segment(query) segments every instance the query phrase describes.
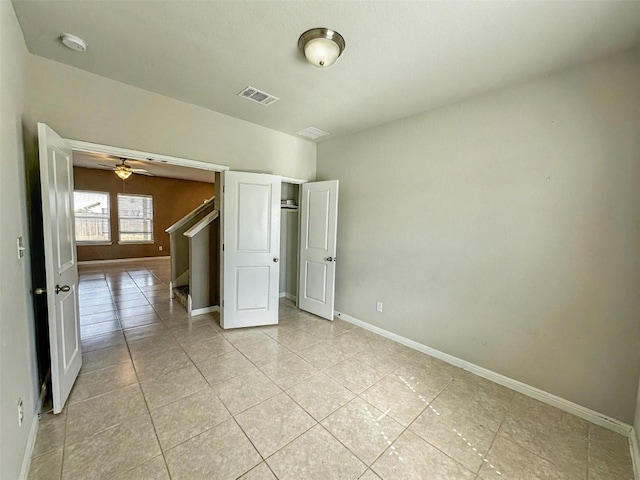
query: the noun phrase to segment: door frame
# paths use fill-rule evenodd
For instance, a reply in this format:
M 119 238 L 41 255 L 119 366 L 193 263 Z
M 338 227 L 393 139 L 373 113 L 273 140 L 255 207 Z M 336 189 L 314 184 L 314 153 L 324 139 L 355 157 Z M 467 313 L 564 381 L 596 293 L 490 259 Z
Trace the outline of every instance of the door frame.
M 71 147 L 72 153 L 76 151 L 83 151 L 91 153 L 103 154 L 147 161 L 151 158 L 172 165 L 193 168 L 210 171 L 214 173 L 231 169 L 228 166 L 180 157 L 166 155 L 157 153 L 77 140 L 62 137 Z M 37 308 L 38 296 L 33 294 L 33 302 L 34 314 L 38 318 L 46 318 L 47 324 L 49 320 L 48 308 Z M 36 335 L 40 336 L 44 335 L 44 338 L 37 338 L 35 342 L 49 345 L 49 335 L 48 328 L 43 328 L 41 332 L 36 331 Z M 32 270 L 42 268 L 43 279 L 40 279 L 40 274 L 35 274 L 33 278 L 34 282 L 38 279 L 43 280 L 46 278 L 46 273 L 43 259 L 43 266 L 35 265 L 32 258 Z M 49 366 L 43 378 L 39 378 L 39 384 L 47 384 L 50 380 L 51 370 Z M 37 356 L 48 354 L 50 358 L 50 354 L 47 347 L 37 348 Z M 38 164 L 39 166 L 39 151 L 36 149 Z M 74 248 L 78 248 L 74 237 L 73 242 Z M 39 286 L 34 283 L 33 289 Z M 50 366 L 50 359 L 46 360 Z M 32 196 L 33 192 L 27 194 Z M 28 201 L 32 201 L 31 197 Z
M 200 169 L 218 173 L 232 169 L 229 166 L 205 162 L 191 159 L 132 149 L 71 139 L 63 138 L 71 144 L 72 151 L 82 151 L 93 153 L 110 155 L 144 161 L 157 160 L 171 165 Z M 299 185 L 312 181 L 308 180 L 274 174 L 271 174 L 280 177 L 281 182 Z M 298 243 L 300 246 L 301 230 L 298 227 Z M 300 248 L 298 248 L 297 257 L 297 261 L 300 262 Z M 296 307 L 299 307 L 299 291 L 296 300 Z M 220 206 L 219 200 L 216 198 L 216 206 Z M 299 270 L 297 282 L 299 286 Z M 220 286 L 222 294 L 223 284 Z
M 69 139 L 64 139 L 70 143 L 73 151 L 83 151 L 91 153 L 103 154 L 145 161 L 156 160 L 172 165 L 199 169 L 217 172 L 225 171 L 231 169 L 228 166 L 189 159 L 185 157 L 178 157 L 126 148 Z

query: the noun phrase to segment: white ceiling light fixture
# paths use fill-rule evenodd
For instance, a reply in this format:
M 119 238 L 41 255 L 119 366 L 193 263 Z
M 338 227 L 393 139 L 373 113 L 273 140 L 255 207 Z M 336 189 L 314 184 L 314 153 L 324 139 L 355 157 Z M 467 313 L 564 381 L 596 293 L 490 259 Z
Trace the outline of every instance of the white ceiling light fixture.
M 61 40 L 64 45 L 70 49 L 79 52 L 86 52 L 88 44 L 81 38 L 74 35 L 65 33 L 60 36 Z
M 300 49 L 304 54 L 308 62 L 317 67 L 323 68 L 331 66 L 343 52 L 346 46 L 344 38 L 338 32 L 325 28 L 313 28 L 303 33 L 298 40 L 298 45 Z

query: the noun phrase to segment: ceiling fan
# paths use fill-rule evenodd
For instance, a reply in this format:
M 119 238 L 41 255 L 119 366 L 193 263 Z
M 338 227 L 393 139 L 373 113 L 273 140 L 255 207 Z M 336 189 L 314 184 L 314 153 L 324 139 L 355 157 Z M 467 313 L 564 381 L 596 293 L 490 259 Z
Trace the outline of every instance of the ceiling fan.
M 100 164 L 101 166 L 110 168 L 119 177 L 123 180 L 125 180 L 133 174 L 137 174 L 149 176 L 155 176 L 154 174 L 144 169 L 138 168 L 134 168 L 127 164 L 127 158 L 120 158 L 121 163 L 114 166 L 105 164 Z

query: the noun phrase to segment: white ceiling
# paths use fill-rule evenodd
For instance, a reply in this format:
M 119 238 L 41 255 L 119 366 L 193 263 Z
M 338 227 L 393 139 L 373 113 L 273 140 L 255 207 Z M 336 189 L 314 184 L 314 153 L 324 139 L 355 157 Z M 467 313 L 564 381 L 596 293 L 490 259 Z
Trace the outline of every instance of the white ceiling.
M 311 125 L 334 135 L 353 132 L 427 110 L 637 46 L 640 40 L 640 1 L 427 2 L 423 1 L 100 1 L 13 0 L 30 52 L 97 74 L 291 134 Z M 309 28 L 322 26 L 338 30 L 346 39 L 346 50 L 334 66 L 320 70 L 306 63 L 297 46 L 298 36 Z M 281 98 L 269 108 L 235 96 L 248 84 Z M 87 53 L 79 54 L 63 47 L 58 37 L 65 31 L 84 38 L 90 44 Z
M 126 159 L 126 164 L 135 169 L 143 169 L 156 176 L 211 183 L 215 182 L 215 175 L 213 171 L 173 165 L 159 161 L 151 161 L 132 159 Z M 73 150 L 73 166 L 96 169 L 111 170 L 123 160 L 118 157 Z

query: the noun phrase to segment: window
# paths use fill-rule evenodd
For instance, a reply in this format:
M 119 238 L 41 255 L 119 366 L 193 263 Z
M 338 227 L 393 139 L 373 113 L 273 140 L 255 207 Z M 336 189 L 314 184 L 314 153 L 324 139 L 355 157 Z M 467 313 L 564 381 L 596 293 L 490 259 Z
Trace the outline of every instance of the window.
M 118 211 L 119 243 L 153 243 L 153 200 L 152 196 L 144 195 L 136 195 L 118 194 Z
M 109 194 L 104 192 L 86 191 L 74 191 L 74 206 L 75 232 L 76 242 L 82 244 L 111 243 L 110 220 L 110 209 Z

